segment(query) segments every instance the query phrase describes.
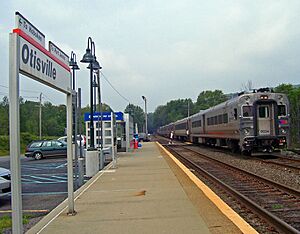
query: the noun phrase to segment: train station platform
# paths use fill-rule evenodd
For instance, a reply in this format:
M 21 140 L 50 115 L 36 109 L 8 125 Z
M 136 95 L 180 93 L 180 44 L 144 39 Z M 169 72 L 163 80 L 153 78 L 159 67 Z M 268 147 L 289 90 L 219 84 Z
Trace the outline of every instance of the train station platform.
M 215 205 L 220 201 L 201 188 L 202 184 L 196 181 L 188 170 L 167 152 L 154 142 L 143 143 L 143 147 L 131 153 L 120 153 L 115 170 L 109 165 L 90 180 L 76 194 L 75 209 L 77 213 L 74 217 L 67 215 L 66 201 L 61 204 L 26 233 L 107 233 L 128 233 L 132 234 L 143 233 L 182 233 L 186 234 L 193 233 L 256 233 L 253 229 L 228 207 L 222 203 Z

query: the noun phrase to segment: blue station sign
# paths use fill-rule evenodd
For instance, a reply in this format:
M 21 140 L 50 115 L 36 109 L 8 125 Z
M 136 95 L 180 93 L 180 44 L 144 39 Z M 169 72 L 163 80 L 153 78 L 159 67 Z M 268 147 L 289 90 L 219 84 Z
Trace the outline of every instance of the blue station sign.
M 102 120 L 105 121 L 110 121 L 111 119 L 111 112 L 102 112 Z M 124 120 L 123 115 L 123 113 L 121 112 L 114 112 L 116 120 L 118 121 L 122 121 Z M 93 120 L 96 121 L 101 120 L 101 112 L 94 112 L 93 115 Z M 90 113 L 84 113 L 84 120 L 85 122 L 90 121 L 91 115 Z

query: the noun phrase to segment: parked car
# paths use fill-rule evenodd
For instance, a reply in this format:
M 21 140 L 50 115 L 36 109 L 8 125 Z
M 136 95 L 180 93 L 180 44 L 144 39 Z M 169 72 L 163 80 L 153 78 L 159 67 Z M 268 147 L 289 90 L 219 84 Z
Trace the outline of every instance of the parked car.
M 79 134 L 78 136 L 77 134 L 77 140 L 76 138 L 78 146 L 80 145 L 80 140 L 82 145 L 84 148 L 86 145 L 86 136 L 82 135 L 81 134 L 81 139 Z M 57 140 L 65 142 L 67 142 L 67 136 L 64 136 L 57 139 Z M 74 140 L 74 138 L 72 135 L 72 139 Z
M 2 196 L 7 195 L 10 191 L 11 193 L 11 174 L 10 170 L 9 170 L 5 168 L 0 167 L 0 196 Z
M 38 141 L 34 141 L 32 142 L 26 147 L 25 154 L 26 157 L 32 157 L 37 160 L 39 160 L 45 157 L 52 156 L 67 156 L 67 145 L 65 142 L 56 140 L 40 140 Z
M 149 133 L 147 137 L 146 133 L 140 133 L 138 134 L 139 142 L 144 141 L 142 142 L 146 142 L 150 141 L 149 137 Z

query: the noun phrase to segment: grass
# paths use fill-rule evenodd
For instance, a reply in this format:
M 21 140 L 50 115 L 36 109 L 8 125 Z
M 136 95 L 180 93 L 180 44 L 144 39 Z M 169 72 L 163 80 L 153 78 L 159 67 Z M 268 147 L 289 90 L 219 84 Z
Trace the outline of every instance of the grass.
M 4 156 L 9 155 L 9 151 L 0 149 L 0 156 Z
M 282 209 L 283 207 L 283 205 L 281 204 L 273 204 L 272 207 L 272 209 Z
M 1 217 L 0 218 L 0 233 L 2 234 L 5 229 L 13 227 L 12 226 L 12 220 L 10 216 L 6 215 Z M 30 219 L 31 218 L 34 216 L 28 215 L 23 215 L 23 224 L 28 224 Z
M 21 133 L 20 136 L 21 145 L 20 146 L 20 153 L 23 154 L 25 153 L 25 149 L 27 144 L 34 140 L 38 140 L 38 136 L 32 135 L 28 133 Z M 9 149 L 9 136 L 7 135 L 0 135 L 0 156 L 5 156 L 10 154 Z M 59 137 L 57 136 L 43 136 L 43 139 L 51 140 L 52 139 L 56 139 Z

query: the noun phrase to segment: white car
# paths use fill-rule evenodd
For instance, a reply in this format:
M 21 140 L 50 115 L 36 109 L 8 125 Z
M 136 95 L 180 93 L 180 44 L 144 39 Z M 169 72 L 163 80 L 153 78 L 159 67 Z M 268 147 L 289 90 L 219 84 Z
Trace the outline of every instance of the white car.
M 82 134 L 80 139 L 80 135 L 77 135 L 77 140 L 76 138 L 78 146 L 80 146 L 80 140 L 82 145 L 84 148 L 86 145 L 86 137 L 83 135 Z M 57 140 L 65 142 L 67 142 L 67 136 L 64 136 L 57 139 Z M 72 137 L 73 139 L 73 136 Z
M 0 196 L 6 195 L 11 192 L 11 174 L 10 170 L 0 167 Z

